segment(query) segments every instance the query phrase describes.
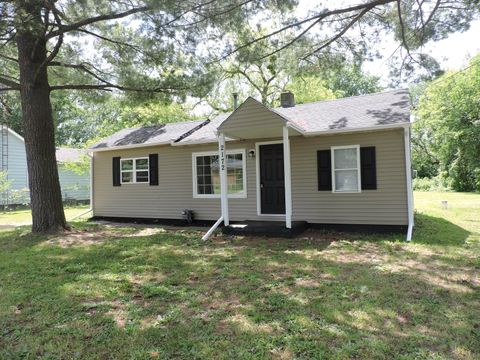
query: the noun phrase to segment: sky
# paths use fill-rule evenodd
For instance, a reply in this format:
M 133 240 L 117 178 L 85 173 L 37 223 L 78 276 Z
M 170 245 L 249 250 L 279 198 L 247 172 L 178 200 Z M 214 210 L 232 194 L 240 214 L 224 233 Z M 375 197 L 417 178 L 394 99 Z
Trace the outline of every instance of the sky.
M 476 54 L 480 53 L 480 19 L 472 23 L 470 29 L 463 33 L 453 33 L 446 39 L 436 42 L 431 42 L 425 46 L 423 52 L 433 56 L 440 64 L 443 70 L 458 70 L 467 66 L 469 58 Z M 397 48 L 398 44 L 392 41 L 387 41 L 384 47 L 380 51 L 384 55 L 384 59 L 375 60 L 364 65 L 364 70 L 374 75 L 379 76 L 384 80 L 388 75 L 388 65 L 384 60 Z
M 467 66 L 469 58 L 476 54 L 480 53 L 480 20 L 473 21 L 469 30 L 465 32 L 452 34 L 446 39 L 436 42 L 431 42 L 424 47 L 422 52 L 426 53 L 434 57 L 440 64 L 443 70 L 458 70 Z M 383 41 L 383 46 L 379 49 L 382 58 L 364 64 L 363 69 L 372 75 L 379 76 L 383 85 L 387 85 L 389 71 L 386 59 L 394 52 L 398 45 L 391 36 Z M 313 9 L 323 2 L 319 0 L 299 0 L 299 4 L 296 13 L 300 16 L 306 16 L 309 10 Z M 331 9 L 337 8 L 347 4 L 357 3 L 359 1 L 353 0 L 336 0 L 327 2 Z M 332 3 L 336 4 L 334 6 L 330 5 Z

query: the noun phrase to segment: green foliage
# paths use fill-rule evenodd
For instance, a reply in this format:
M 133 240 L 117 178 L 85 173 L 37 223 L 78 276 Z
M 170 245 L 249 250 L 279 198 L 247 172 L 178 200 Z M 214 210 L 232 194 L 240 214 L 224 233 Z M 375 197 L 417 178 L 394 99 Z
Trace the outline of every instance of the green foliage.
M 90 168 L 90 156 L 86 154 L 82 154 L 84 155 L 81 155 L 79 161 L 66 162 L 59 165 L 68 170 L 76 174 L 80 175 L 84 175 L 89 174 Z
M 471 59 L 469 68 L 463 71 L 446 74 L 430 84 L 420 98 L 416 114 L 418 121 L 414 128 L 414 160 L 418 161 L 423 169 L 421 176 L 436 175 L 428 165 L 421 165 L 429 162 L 438 166 L 438 172 L 450 188 L 459 191 L 480 191 L 480 55 Z
M 293 78 L 292 82 L 288 85 L 288 89 L 294 93 L 295 97 L 295 102 L 298 104 L 308 103 L 317 101 L 324 100 L 334 99 L 338 97 L 336 92 L 335 92 L 330 89 L 325 85 L 325 81 L 321 78 L 316 76 L 310 75 L 299 77 Z
M 0 123 L 6 125 L 19 134 L 23 136 L 22 119 L 21 105 L 20 98 L 20 94 L 17 92 L 0 92 Z
M 418 177 L 414 179 L 413 180 L 413 189 L 417 191 L 443 191 L 447 190 L 447 189 L 441 178 L 442 177 L 437 176 L 432 178 L 426 177 Z
M 362 71 L 361 66 L 362 65 L 345 62 L 331 68 L 324 68 L 320 76 L 325 79 L 325 83 L 327 87 L 338 95 L 338 97 L 347 97 L 373 93 L 381 91 L 383 89 L 379 82 L 380 78 L 375 76 L 369 75 Z
M 190 120 L 195 119 L 183 106 L 177 103 L 163 103 L 146 101 L 144 102 L 128 102 L 121 99 L 116 99 L 106 104 L 109 110 L 115 117 L 110 116 L 109 118 L 102 122 L 102 126 L 99 130 L 99 135 L 104 136 L 125 128 L 145 126 L 162 124 Z
M 10 189 L 11 184 L 11 180 L 8 179 L 8 172 L 6 171 L 0 170 L 0 194 L 1 194 Z
M 9 194 L 9 199 L 12 204 L 17 204 L 26 205 L 30 203 L 30 192 L 28 188 L 22 188 L 20 189 L 15 189 L 10 191 Z

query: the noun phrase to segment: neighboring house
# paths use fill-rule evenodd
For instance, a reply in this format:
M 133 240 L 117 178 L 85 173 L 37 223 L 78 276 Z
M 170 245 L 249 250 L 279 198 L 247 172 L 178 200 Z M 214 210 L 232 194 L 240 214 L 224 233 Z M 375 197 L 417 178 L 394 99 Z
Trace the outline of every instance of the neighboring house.
M 1 205 L 24 204 L 29 203 L 28 176 L 24 138 L 5 125 L 1 125 L 0 148 L 1 152 L 0 161 L 0 170 L 6 171 L 8 175 L 8 179 L 11 184 L 10 188 L 6 193 L 0 194 Z M 88 201 L 90 197 L 90 184 L 89 173 L 79 174 L 65 167 L 66 162 L 78 162 L 86 152 L 80 149 L 58 148 L 56 154 L 63 200 L 69 200 Z
M 231 113 L 219 115 L 212 120 L 177 123 L 132 129 L 124 129 L 90 148 L 93 158 L 93 212 L 96 217 L 148 218 L 153 219 L 181 219 L 183 209 L 193 210 L 197 219 L 228 223 L 252 220 L 282 221 L 288 229 L 296 220 L 320 226 L 351 225 L 405 228 L 410 239 L 413 225 L 413 212 L 410 161 L 410 121 L 408 90 L 396 90 L 381 93 L 296 105 L 291 93 L 282 93 L 281 108 L 269 108 L 250 97 Z

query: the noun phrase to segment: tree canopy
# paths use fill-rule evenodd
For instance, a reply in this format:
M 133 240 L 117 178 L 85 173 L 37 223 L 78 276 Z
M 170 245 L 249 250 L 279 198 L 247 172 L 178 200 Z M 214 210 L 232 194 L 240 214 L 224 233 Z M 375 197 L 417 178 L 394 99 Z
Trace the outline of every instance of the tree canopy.
M 460 71 L 447 73 L 428 85 L 419 100 L 416 111 L 418 120 L 415 124 L 413 141 L 414 147 L 413 156 L 422 176 L 428 177 L 439 175 L 448 187 L 458 191 L 480 191 L 480 54 L 471 59 L 468 67 Z

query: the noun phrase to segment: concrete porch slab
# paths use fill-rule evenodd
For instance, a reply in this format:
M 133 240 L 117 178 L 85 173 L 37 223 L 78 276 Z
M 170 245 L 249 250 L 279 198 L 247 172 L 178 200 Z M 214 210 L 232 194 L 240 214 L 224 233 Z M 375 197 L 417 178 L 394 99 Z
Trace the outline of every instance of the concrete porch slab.
M 308 223 L 304 221 L 296 221 L 292 222 L 292 226 L 289 230 L 285 225 L 285 222 L 269 221 L 260 221 L 248 220 L 241 222 L 233 223 L 228 226 L 223 226 L 222 229 L 223 234 L 230 235 L 249 235 L 258 236 L 281 237 L 286 237 L 288 238 L 296 236 L 304 232 L 308 227 Z

